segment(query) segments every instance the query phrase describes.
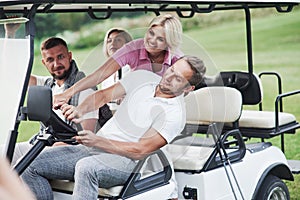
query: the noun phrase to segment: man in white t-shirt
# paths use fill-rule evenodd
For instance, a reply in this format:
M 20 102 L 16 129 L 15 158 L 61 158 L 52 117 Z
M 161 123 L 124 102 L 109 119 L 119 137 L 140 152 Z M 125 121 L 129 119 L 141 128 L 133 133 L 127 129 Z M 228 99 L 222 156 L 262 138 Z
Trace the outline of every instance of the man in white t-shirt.
M 72 146 L 65 146 L 54 148 L 50 148 L 41 153 L 24 172 L 21 176 L 23 180 L 30 188 L 35 195 L 37 199 L 53 199 L 53 193 L 47 180 L 51 179 L 76 180 L 73 192 L 73 199 L 90 200 L 97 199 L 98 193 L 98 187 L 107 188 L 117 185 L 124 184 L 136 165 L 136 161 L 143 158 L 147 155 L 171 142 L 176 136 L 180 134 L 184 127 L 186 118 L 185 114 L 184 95 L 195 88 L 195 87 L 202 79 L 206 69 L 203 63 L 199 58 L 191 56 L 184 56 L 171 66 L 165 73 L 162 78 L 152 72 L 142 70 L 138 70 L 129 74 L 113 86 L 103 90 L 98 91 L 92 94 L 76 107 L 66 104 L 62 105 L 61 109 L 67 119 L 77 123 L 81 121 L 84 114 L 96 109 L 109 101 L 125 96 L 120 106 L 112 118 L 98 131 L 96 135 L 90 131 L 86 130 L 79 132 L 75 139 L 82 145 Z M 170 198 L 177 198 L 177 194 L 170 194 Z
M 72 52 L 69 51 L 66 43 L 63 39 L 55 37 L 51 37 L 42 42 L 41 47 L 42 62 L 52 76 L 39 76 L 31 75 L 29 83 L 29 86 L 37 85 L 41 85 L 47 87 L 51 87 L 53 95 L 62 93 L 66 89 L 72 86 L 76 82 L 85 76 L 84 72 L 79 71 L 75 62 L 72 58 Z M 79 126 L 69 121 L 66 121 L 65 118 L 60 110 L 54 110 L 59 117 L 71 125 L 78 130 L 86 130 L 94 131 L 98 116 L 98 110 L 91 112 L 87 113 L 84 117 L 82 121 Z M 31 141 L 21 142 L 16 144 L 11 164 L 15 165 L 17 161 L 27 153 L 33 145 Z M 88 89 L 84 91 L 79 93 L 71 99 L 69 103 L 75 106 L 81 103 L 88 96 L 94 92 L 94 89 Z M 61 142 L 57 142 L 53 146 L 67 145 Z

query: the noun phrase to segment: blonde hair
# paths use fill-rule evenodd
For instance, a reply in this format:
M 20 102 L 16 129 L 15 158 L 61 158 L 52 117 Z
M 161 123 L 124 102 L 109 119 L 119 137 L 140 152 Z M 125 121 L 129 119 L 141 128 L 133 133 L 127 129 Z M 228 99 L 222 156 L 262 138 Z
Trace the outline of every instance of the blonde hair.
M 166 40 L 167 44 L 171 51 L 174 51 L 179 48 L 182 42 L 182 32 L 183 34 L 181 22 L 180 23 L 179 19 L 174 16 L 170 14 L 166 14 L 164 15 L 160 15 L 154 18 L 150 23 L 149 29 L 155 26 L 160 26 L 164 27 L 165 31 Z
M 127 30 L 120 28 L 112 28 L 110 29 L 106 32 L 106 34 L 104 40 L 103 48 L 103 52 L 105 56 L 109 57 L 109 55 L 107 49 L 107 41 L 111 33 L 116 32 L 125 39 L 125 43 L 127 43 L 133 40 L 131 35 L 127 32 Z

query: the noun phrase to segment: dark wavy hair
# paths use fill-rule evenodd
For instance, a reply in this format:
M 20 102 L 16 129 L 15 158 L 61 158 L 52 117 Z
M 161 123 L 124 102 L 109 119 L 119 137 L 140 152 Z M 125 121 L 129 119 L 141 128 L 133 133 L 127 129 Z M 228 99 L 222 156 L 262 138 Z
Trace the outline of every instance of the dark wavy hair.
M 51 37 L 47 39 L 41 43 L 41 51 L 46 50 L 47 50 L 56 46 L 61 45 L 65 46 L 67 49 L 68 51 L 68 47 L 66 41 L 61 38 L 55 37 Z

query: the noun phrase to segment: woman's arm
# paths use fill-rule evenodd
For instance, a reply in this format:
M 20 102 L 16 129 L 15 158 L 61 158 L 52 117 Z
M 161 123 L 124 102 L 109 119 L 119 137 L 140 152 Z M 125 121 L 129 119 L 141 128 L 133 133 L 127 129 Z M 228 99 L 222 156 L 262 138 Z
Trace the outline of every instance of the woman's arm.
M 126 94 L 126 92 L 123 86 L 118 82 L 112 86 L 103 90 L 96 91 L 92 94 L 88 96 L 85 100 L 76 107 L 67 104 L 63 104 L 61 107 L 62 112 L 67 120 L 71 120 L 76 123 L 80 123 L 82 121 L 81 117 L 85 114 L 89 112 L 93 111 L 101 107 L 105 104 L 115 99 L 118 99 L 122 97 Z
M 86 89 L 96 86 L 108 77 L 120 69 L 120 65 L 112 58 L 109 58 L 106 62 L 95 71 L 91 74 L 77 82 L 73 86 L 66 90 L 62 93 L 54 96 L 53 101 L 53 107 L 57 109 L 58 108 L 62 105 L 68 102 L 71 97 L 75 94 Z
M 5 37 L 8 38 L 15 38 L 15 34 L 17 30 L 21 25 L 20 23 L 7 23 L 9 24 L 5 24 Z

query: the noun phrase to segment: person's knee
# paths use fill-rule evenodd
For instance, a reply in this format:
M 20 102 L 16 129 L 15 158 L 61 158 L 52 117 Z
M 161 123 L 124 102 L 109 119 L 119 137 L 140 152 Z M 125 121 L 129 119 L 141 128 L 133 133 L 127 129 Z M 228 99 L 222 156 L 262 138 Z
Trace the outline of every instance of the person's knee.
M 75 170 L 75 177 L 79 175 L 79 176 L 81 175 L 85 177 L 88 176 L 90 177 L 93 173 L 94 175 L 95 166 L 92 164 L 91 163 L 88 158 L 84 158 L 80 160 L 76 163 Z

